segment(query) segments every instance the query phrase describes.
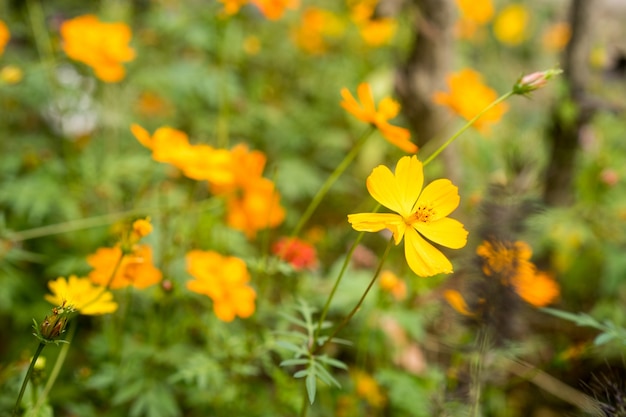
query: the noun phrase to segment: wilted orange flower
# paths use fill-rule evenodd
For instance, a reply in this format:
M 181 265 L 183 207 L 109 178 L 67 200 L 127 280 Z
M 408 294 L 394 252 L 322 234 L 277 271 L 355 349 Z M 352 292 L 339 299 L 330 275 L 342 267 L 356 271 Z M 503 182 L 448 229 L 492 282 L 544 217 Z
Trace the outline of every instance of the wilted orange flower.
M 551 25 L 545 30 L 542 36 L 542 44 L 545 49 L 552 52 L 561 51 L 568 43 L 571 37 L 571 29 L 570 25 L 566 22 L 559 22 Z
M 527 27 L 530 16 L 526 7 L 521 4 L 510 4 L 501 11 L 496 18 L 493 29 L 495 37 L 502 43 L 509 46 L 515 46 L 520 44 L 528 38 Z
M 299 0 L 250 0 L 251 3 L 257 6 L 263 15 L 268 19 L 273 20 L 277 20 L 281 18 L 284 14 L 286 9 L 290 9 L 294 10 L 298 8 L 299 4 Z
M 130 285 L 139 289 L 144 289 L 161 281 L 162 277 L 161 271 L 154 266 L 152 262 L 152 250 L 150 246 L 146 245 L 135 245 L 131 254 L 123 255 L 121 248 L 117 246 L 110 248 L 99 248 L 95 253 L 88 256 L 87 259 L 88 264 L 94 268 L 88 276 L 91 281 L 99 285 L 105 285 L 109 284 L 109 288 L 114 289 L 124 288 Z M 114 277 L 113 273 L 117 264 L 122 256 L 123 257 Z
M 281 259 L 292 265 L 295 270 L 299 271 L 305 269 L 314 269 L 317 265 L 317 255 L 315 247 L 309 243 L 297 238 L 283 237 L 272 246 L 272 252 Z
M 265 178 L 258 178 L 246 186 L 241 196 L 230 196 L 228 199 L 227 224 L 234 229 L 244 232 L 249 239 L 253 239 L 258 231 L 267 228 L 272 228 L 277 226 L 283 222 L 285 217 L 285 210 L 280 204 L 280 195 L 276 189 L 273 182 Z
M 456 3 L 460 11 L 463 18 L 480 25 L 483 25 L 489 22 L 492 18 L 494 14 L 494 8 L 491 0 L 456 0 Z
M 4 50 L 6 46 L 10 39 L 10 32 L 8 28 L 5 23 L 1 20 L 0 21 L 0 57 L 4 52 Z
M 341 93 L 343 99 L 340 104 L 347 111 L 359 120 L 369 123 L 376 127 L 387 140 L 404 151 L 410 153 L 415 153 L 418 149 L 416 145 L 410 141 L 410 133 L 407 129 L 389 124 L 388 120 L 396 117 L 400 110 L 400 106 L 397 102 L 390 98 L 386 97 L 380 101 L 377 110 L 371 89 L 368 83 L 362 83 L 357 87 L 358 102 L 352 95 L 347 88 L 342 88 Z
M 81 314 L 88 315 L 98 315 L 110 313 L 116 311 L 118 307 L 117 303 L 113 300 L 113 294 L 101 286 L 93 285 L 91 281 L 87 278 L 79 278 L 73 275 L 66 279 L 62 277 L 48 282 L 48 286 L 52 294 L 48 294 L 44 296 L 46 300 L 55 305 L 64 305 L 71 306 Z
M 433 99 L 436 104 L 444 105 L 448 107 L 456 113 L 467 120 L 470 120 L 478 114 L 491 103 L 497 99 L 497 95 L 495 91 L 483 84 L 481 75 L 476 71 L 469 69 L 465 69 L 447 76 L 447 82 L 450 92 L 435 92 Z M 475 128 L 481 131 L 485 131 L 488 125 L 499 121 L 509 107 L 504 103 L 500 103 L 483 114 L 474 124 Z
M 125 23 L 101 23 L 95 15 L 85 15 L 63 22 L 60 29 L 63 40 L 63 49 L 70 58 L 84 63 L 93 68 L 97 77 L 106 82 L 117 82 L 123 79 L 125 75 L 125 70 L 121 63 L 132 61 L 135 57 L 135 51 L 128 45 L 132 36 L 130 28 Z
M 379 284 L 381 289 L 389 293 L 397 300 L 401 300 L 405 299 L 407 294 L 407 290 L 406 283 L 402 280 L 395 274 L 388 270 L 386 270 L 381 272 L 379 280 Z
M 332 37 L 339 36 L 343 31 L 343 25 L 339 18 L 329 11 L 315 7 L 309 7 L 303 13 L 299 24 L 293 34 L 294 41 L 298 47 L 311 54 L 321 54 L 326 51 L 327 46 L 325 37 Z
M 363 371 L 354 371 L 353 376 L 357 396 L 363 399 L 371 406 L 375 408 L 382 408 L 386 403 L 386 398 L 382 390 L 376 380 L 370 375 Z
M 212 299 L 215 314 L 220 320 L 230 322 L 237 316 L 243 318 L 249 317 L 254 313 L 256 293 L 248 284 L 250 277 L 244 260 L 234 257 L 223 256 L 216 252 L 210 251 L 193 250 L 186 255 L 187 270 L 195 279 L 187 282 L 187 288 L 194 292 L 208 296 Z

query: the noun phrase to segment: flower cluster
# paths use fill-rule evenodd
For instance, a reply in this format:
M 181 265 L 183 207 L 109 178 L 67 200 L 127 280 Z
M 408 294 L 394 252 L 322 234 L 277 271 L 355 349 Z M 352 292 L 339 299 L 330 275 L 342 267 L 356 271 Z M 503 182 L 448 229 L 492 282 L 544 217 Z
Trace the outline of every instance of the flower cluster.
M 239 258 L 223 256 L 216 252 L 210 251 L 193 250 L 186 255 L 187 270 L 195 279 L 187 282 L 187 288 L 192 291 L 212 298 L 214 312 L 220 320 L 230 322 L 237 316 L 243 318 L 249 317 L 254 313 L 256 293 L 254 289 L 248 285 L 250 278 L 245 262 Z
M 383 98 L 378 105 L 378 110 L 375 103 L 370 85 L 366 83 L 361 83 L 357 89 L 357 95 L 359 100 L 358 102 L 346 87 L 341 90 L 341 94 L 343 99 L 340 104 L 347 111 L 355 117 L 360 120 L 375 126 L 388 141 L 399 148 L 408 153 L 415 153 L 418 149 L 416 145 L 410 141 L 410 133 L 407 129 L 392 125 L 388 121 L 397 116 L 400 110 L 400 105 L 395 101 L 388 97 Z
M 95 15 L 84 15 L 65 21 L 61 26 L 60 31 L 63 41 L 63 48 L 66 54 L 72 59 L 84 63 L 93 69 L 97 77 L 103 81 L 111 83 L 121 81 L 125 75 L 125 69 L 121 63 L 132 61 L 135 57 L 135 51 L 128 45 L 132 36 L 130 28 L 124 23 L 103 23 Z
M 206 144 L 192 145 L 184 132 L 168 127 L 160 127 L 152 136 L 142 127 L 134 123 L 130 129 L 138 141 L 147 148 L 151 149 L 154 160 L 171 164 L 180 169 L 186 177 L 196 180 L 206 180 L 214 194 L 224 196 L 227 202 L 227 222 L 230 227 L 245 233 L 248 238 L 253 239 L 259 230 L 278 226 L 284 220 L 285 214 L 284 208 L 280 205 L 280 196 L 272 180 L 262 177 L 266 161 L 265 155 L 259 151 L 250 151 L 244 144 L 239 144 L 231 150 L 214 148 Z

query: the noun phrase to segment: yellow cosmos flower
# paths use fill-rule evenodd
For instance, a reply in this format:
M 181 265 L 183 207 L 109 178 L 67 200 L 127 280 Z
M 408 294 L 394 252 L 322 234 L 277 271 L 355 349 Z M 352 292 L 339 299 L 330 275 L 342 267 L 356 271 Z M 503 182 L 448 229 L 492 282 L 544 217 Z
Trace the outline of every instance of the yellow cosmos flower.
M 504 8 L 498 15 L 495 20 L 493 29 L 495 37 L 502 43 L 509 46 L 515 46 L 521 44 L 528 36 L 527 29 L 529 18 L 529 13 L 525 6 L 518 4 L 511 4 Z
M 448 75 L 447 82 L 450 92 L 434 92 L 433 101 L 437 104 L 444 105 L 465 119 L 469 121 L 490 104 L 498 98 L 497 93 L 489 87 L 483 84 L 482 77 L 478 72 L 470 69 L 464 69 Z M 473 125 L 478 131 L 486 131 L 489 124 L 499 121 L 508 108 L 507 103 L 500 103 L 481 116 Z
M 483 25 L 489 22 L 492 18 L 494 14 L 494 9 L 492 0 L 456 0 L 456 3 L 464 19 L 466 19 L 480 25 Z
M 362 213 L 349 215 L 348 220 L 357 231 L 377 232 L 388 228 L 393 234 L 396 246 L 405 238 L 405 255 L 409 266 L 417 275 L 425 277 L 453 271 L 452 265 L 445 255 L 433 246 L 428 240 L 445 247 L 457 249 L 466 245 L 468 233 L 461 223 L 447 216 L 458 207 L 460 200 L 457 187 L 446 179 L 439 179 L 432 182 L 422 190 L 424 180 L 422 163 L 414 156 L 399 159 L 394 173 L 382 165 L 375 168 L 367 180 L 367 188 L 372 197 L 382 205 L 397 213 Z
M 63 40 L 63 48 L 66 54 L 72 59 L 86 64 L 92 68 L 99 79 L 106 82 L 117 82 L 123 79 L 125 75 L 125 70 L 121 63 L 132 61 L 135 57 L 135 51 L 128 45 L 132 36 L 129 26 L 123 23 L 102 23 L 95 15 L 84 15 L 63 22 L 60 29 Z
M 347 88 L 342 88 L 341 93 L 343 100 L 340 104 L 348 112 L 358 119 L 367 123 L 374 125 L 389 142 L 406 152 L 411 153 L 417 152 L 418 147 L 410 141 L 410 133 L 407 129 L 389 124 L 388 120 L 396 117 L 400 110 L 400 105 L 392 99 L 387 97 L 380 101 L 377 110 L 371 89 L 368 83 L 362 83 L 357 87 L 358 102 L 352 95 Z
M 10 38 L 10 32 L 8 28 L 5 23 L 1 20 L 0 21 L 0 57 L 4 52 L 5 47 L 8 42 L 9 42 Z
M 118 307 L 117 303 L 113 300 L 113 295 L 110 291 L 105 291 L 104 287 L 92 284 L 89 278 L 79 278 L 75 276 L 70 276 L 68 280 L 62 277 L 47 283 L 52 294 L 45 295 L 46 300 L 55 305 L 66 305 L 71 306 L 82 314 L 87 315 L 98 315 L 110 313 L 116 311 Z

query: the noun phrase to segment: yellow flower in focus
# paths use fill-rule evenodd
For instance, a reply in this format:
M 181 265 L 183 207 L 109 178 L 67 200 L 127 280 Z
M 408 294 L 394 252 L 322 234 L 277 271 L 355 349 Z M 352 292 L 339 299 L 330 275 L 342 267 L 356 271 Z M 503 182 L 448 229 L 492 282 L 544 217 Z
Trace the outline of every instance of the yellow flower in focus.
M 407 290 L 406 283 L 395 275 L 393 272 L 386 270 L 381 272 L 379 280 L 379 284 L 382 290 L 390 293 L 395 299 L 399 301 L 405 299 L 407 294 Z
M 4 50 L 6 46 L 10 39 L 10 32 L 7 26 L 4 22 L 5 21 L 0 20 L 0 57 L 4 52 Z
M 542 36 L 542 46 L 548 51 L 555 52 L 562 51 L 568 43 L 571 37 L 571 26 L 566 22 L 559 22 L 551 25 L 545 30 Z
M 72 275 L 67 280 L 62 277 L 48 282 L 48 286 L 52 294 L 45 295 L 46 300 L 55 305 L 66 305 L 71 306 L 82 314 L 87 315 L 98 315 L 111 313 L 117 310 L 118 306 L 113 299 L 113 294 L 102 286 L 95 285 L 87 278 L 79 278 Z
M 393 234 L 396 246 L 405 238 L 405 256 L 409 266 L 417 275 L 425 277 L 453 271 L 452 265 L 445 255 L 433 246 L 429 241 L 450 248 L 457 249 L 465 246 L 468 233 L 461 223 L 447 216 L 458 207 L 460 200 L 457 187 L 446 179 L 439 179 L 432 182 L 422 190 L 424 180 L 422 163 L 414 156 L 405 156 L 399 160 L 394 173 L 382 165 L 375 168 L 367 180 L 367 189 L 375 200 L 396 213 L 365 213 L 348 215 L 348 220 L 356 231 L 377 232 L 388 228 Z
M 374 408 L 381 409 L 386 403 L 386 398 L 382 390 L 376 380 L 370 375 L 362 371 L 356 371 L 353 375 L 355 386 L 356 394 Z
M 237 316 L 243 318 L 249 317 L 254 313 L 256 293 L 248 284 L 250 277 L 245 262 L 239 258 L 223 256 L 216 252 L 210 251 L 193 250 L 186 255 L 187 270 L 195 279 L 187 282 L 187 288 L 194 292 L 208 296 L 212 299 L 215 314 L 221 321 L 230 322 Z
M 436 104 L 445 105 L 462 117 L 469 121 L 482 111 L 486 107 L 498 98 L 497 94 L 494 90 L 483 84 L 481 75 L 476 71 L 469 69 L 464 69 L 460 71 L 447 76 L 447 82 L 450 92 L 435 92 L 433 100 Z M 484 114 L 475 122 L 473 126 L 480 131 L 486 131 L 489 124 L 499 121 L 508 108 L 507 103 L 500 103 Z
M 453 290 L 445 290 L 443 294 L 444 297 L 454 310 L 466 316 L 473 316 L 474 314 L 470 311 L 468 306 L 465 300 L 459 291 Z
M 13 65 L 9 65 L 4 67 L 0 71 L 0 79 L 3 83 L 11 85 L 19 83 L 23 79 L 23 74 L 22 70 L 18 67 Z
M 129 26 L 123 23 L 101 23 L 95 15 L 84 15 L 63 22 L 60 29 L 63 40 L 63 49 L 70 58 L 86 64 L 92 68 L 99 79 L 106 82 L 119 82 L 125 77 L 125 70 L 121 63 L 132 61 L 135 57 L 135 51 L 128 45 L 132 36 Z
M 456 3 L 460 11 L 463 18 L 475 23 L 479 25 L 483 25 L 489 22 L 492 18 L 494 14 L 494 9 L 492 0 L 456 0 Z
M 389 124 L 388 120 L 396 117 L 400 110 L 400 105 L 392 99 L 387 97 L 380 101 L 377 110 L 371 89 L 368 83 L 362 83 L 357 87 L 358 102 L 352 95 L 347 88 L 342 88 L 341 93 L 343 99 L 341 103 L 342 107 L 356 118 L 364 122 L 369 123 L 376 127 L 389 142 L 408 153 L 413 153 L 417 152 L 418 148 L 414 143 L 410 142 L 410 133 L 407 129 Z
M 144 245 L 135 245 L 131 254 L 124 255 L 119 245 L 111 248 L 99 248 L 95 253 L 88 256 L 86 261 L 93 269 L 88 276 L 93 283 L 104 286 L 108 285 L 112 289 L 117 289 L 126 287 L 130 285 L 138 289 L 144 289 L 160 282 L 162 278 L 162 274 L 160 270 L 155 267 L 152 262 L 152 250 L 150 246 Z M 119 266 L 113 277 L 113 274 L 119 262 Z M 120 263 L 120 258 L 123 257 Z
M 557 299 L 560 293 L 560 289 L 558 284 L 551 275 L 540 271 L 532 275 L 522 275 L 515 277 L 512 284 L 517 294 L 528 303 L 536 307 L 543 307 L 549 305 Z
M 256 5 L 261 12 L 267 19 L 272 20 L 277 20 L 281 18 L 284 14 L 286 9 L 290 9 L 294 10 L 298 8 L 299 4 L 299 0 L 250 0 L 250 3 Z
M 227 200 L 228 204 L 227 215 L 227 224 L 234 229 L 241 231 L 250 239 L 254 238 L 259 230 L 276 227 L 284 221 L 285 215 L 285 210 L 280 204 L 280 195 L 276 189 L 274 184 L 271 180 L 264 178 L 258 178 L 246 186 L 242 191 L 242 196 L 232 196 Z
M 526 7 L 520 4 L 510 4 L 501 11 L 496 18 L 493 29 L 495 37 L 502 43 L 509 46 L 515 46 L 520 44 L 528 38 L 527 29 L 529 18 L 529 13 Z

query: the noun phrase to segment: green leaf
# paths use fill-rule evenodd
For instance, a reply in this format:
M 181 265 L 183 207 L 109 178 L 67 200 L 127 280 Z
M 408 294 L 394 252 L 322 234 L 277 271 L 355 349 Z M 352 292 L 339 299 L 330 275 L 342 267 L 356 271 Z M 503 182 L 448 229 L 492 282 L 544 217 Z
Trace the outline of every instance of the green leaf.
M 305 383 L 310 404 L 313 404 L 315 399 L 316 393 L 316 377 L 315 373 L 312 372 L 308 374 L 306 378 Z
M 346 370 L 348 369 L 347 365 L 340 361 L 329 357 L 326 355 L 324 355 L 317 358 L 319 361 L 334 367 Z
M 334 385 L 338 388 L 342 388 L 339 382 L 325 369 L 323 365 L 316 362 L 314 362 L 314 367 L 319 378 L 328 385 Z
M 308 351 L 302 347 L 286 341 L 281 340 L 276 342 L 277 346 L 278 346 L 293 352 L 297 354 L 297 356 L 307 355 Z
M 307 368 L 308 369 L 300 370 L 293 374 L 294 378 L 301 378 L 305 376 L 309 375 L 309 369 Z
M 290 359 L 284 360 L 281 362 L 279 366 L 285 366 L 302 365 L 306 364 L 310 361 L 309 360 L 308 358 L 293 358 L 295 359 Z
M 617 335 L 614 333 L 601 333 L 596 337 L 594 341 L 594 345 L 598 346 L 606 343 L 616 338 Z

